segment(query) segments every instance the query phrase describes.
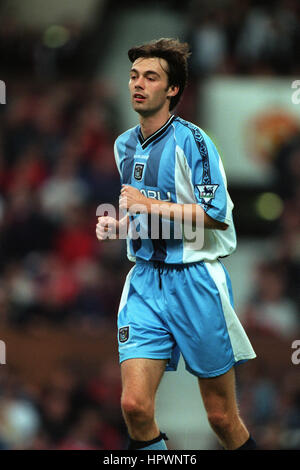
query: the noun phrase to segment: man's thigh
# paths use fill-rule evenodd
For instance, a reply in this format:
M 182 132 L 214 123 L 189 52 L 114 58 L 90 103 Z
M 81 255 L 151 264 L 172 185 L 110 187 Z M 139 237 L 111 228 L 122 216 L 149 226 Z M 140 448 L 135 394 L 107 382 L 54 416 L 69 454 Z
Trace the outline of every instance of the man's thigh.
M 232 413 L 237 411 L 235 379 L 235 370 L 233 366 L 228 372 L 219 376 L 210 378 L 198 378 L 199 385 L 204 405 L 208 413 L 212 412 L 217 413 Z
M 139 358 L 157 360 L 172 360 L 172 364 L 176 362 L 177 357 L 174 352 L 176 344 L 165 322 L 165 313 L 166 307 L 163 292 L 159 287 L 158 273 L 151 263 L 139 263 L 135 267 L 128 275 L 124 287 L 118 314 L 118 341 L 119 359 L 120 363 L 132 359 Z
M 163 359 L 134 358 L 126 360 L 121 363 L 122 390 L 122 394 L 134 400 L 154 400 L 156 392 L 166 367 L 167 360 Z
M 224 374 L 239 362 L 254 358 L 255 354 L 248 338 L 231 304 L 230 286 L 224 269 L 219 261 L 195 263 L 179 271 L 172 270 L 165 276 L 166 286 L 166 298 L 168 309 L 166 316 L 169 328 L 184 358 L 187 370 L 196 376 L 205 378 L 212 377 L 217 377 Z

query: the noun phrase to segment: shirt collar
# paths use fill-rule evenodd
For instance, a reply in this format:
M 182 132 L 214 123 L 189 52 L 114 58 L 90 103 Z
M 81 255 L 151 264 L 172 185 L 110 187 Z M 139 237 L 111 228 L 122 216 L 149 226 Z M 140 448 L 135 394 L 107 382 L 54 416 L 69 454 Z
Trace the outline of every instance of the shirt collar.
M 175 116 L 171 115 L 167 122 L 160 128 L 152 134 L 145 139 L 142 135 L 141 129 L 139 126 L 138 137 L 141 145 L 144 150 L 151 142 L 152 142 L 159 138 L 164 133 L 175 118 Z

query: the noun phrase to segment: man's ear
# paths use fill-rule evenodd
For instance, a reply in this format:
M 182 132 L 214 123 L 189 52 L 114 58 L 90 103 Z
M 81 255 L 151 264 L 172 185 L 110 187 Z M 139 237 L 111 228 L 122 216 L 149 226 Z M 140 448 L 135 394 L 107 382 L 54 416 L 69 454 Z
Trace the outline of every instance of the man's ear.
M 167 97 L 173 98 L 172 97 L 176 96 L 179 91 L 179 86 L 177 85 L 173 85 L 169 87 L 169 89 Z

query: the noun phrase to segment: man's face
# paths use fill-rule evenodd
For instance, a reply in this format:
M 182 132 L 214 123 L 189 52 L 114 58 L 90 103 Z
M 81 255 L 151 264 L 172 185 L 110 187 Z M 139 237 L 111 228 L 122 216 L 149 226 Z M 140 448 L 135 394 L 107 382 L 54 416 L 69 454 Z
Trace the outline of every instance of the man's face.
M 130 76 L 129 87 L 133 109 L 141 115 L 144 116 L 149 116 L 153 115 L 164 107 L 169 110 L 169 101 L 168 96 L 172 96 L 177 93 L 173 91 L 175 87 L 169 87 L 167 74 L 168 66 L 167 62 L 163 59 L 159 58 L 146 58 L 140 57 L 132 65 Z

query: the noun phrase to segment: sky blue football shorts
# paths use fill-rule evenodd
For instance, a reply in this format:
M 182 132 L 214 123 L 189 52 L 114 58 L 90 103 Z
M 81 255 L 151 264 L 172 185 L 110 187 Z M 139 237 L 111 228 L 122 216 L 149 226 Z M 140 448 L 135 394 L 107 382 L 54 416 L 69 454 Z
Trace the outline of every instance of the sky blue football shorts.
M 181 353 L 188 371 L 198 377 L 213 377 L 223 374 L 236 364 L 256 357 L 254 350 L 234 310 L 231 284 L 229 276 L 225 268 L 219 260 L 181 265 L 164 265 L 151 262 L 137 260 L 136 264 L 128 273 L 121 298 L 118 316 L 118 339 L 120 363 L 128 359 L 137 358 L 168 359 L 166 370 L 176 370 Z

